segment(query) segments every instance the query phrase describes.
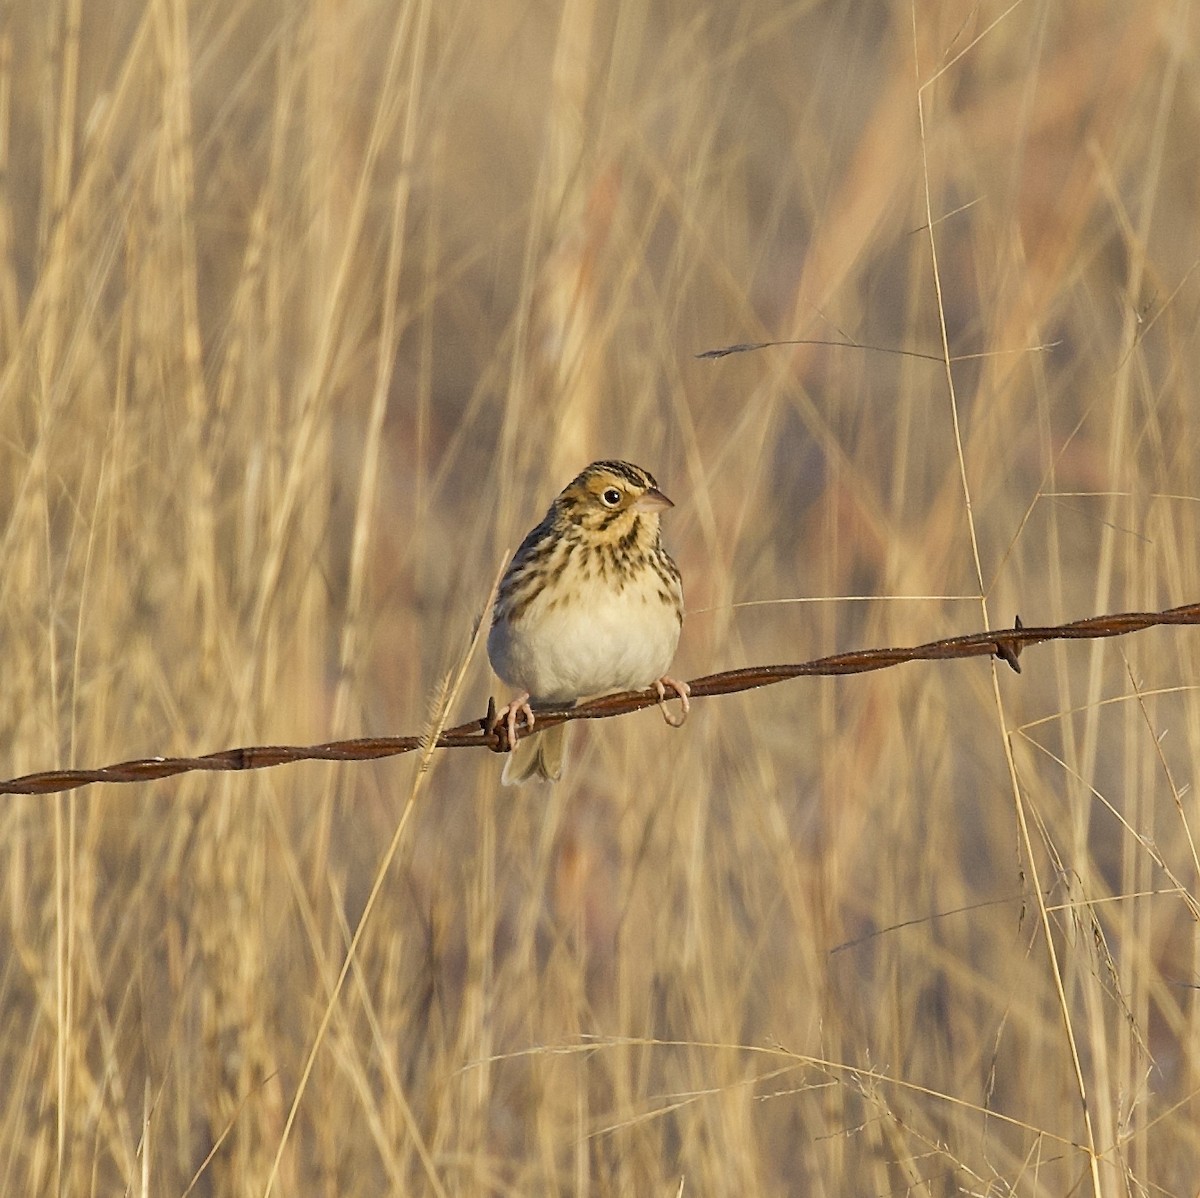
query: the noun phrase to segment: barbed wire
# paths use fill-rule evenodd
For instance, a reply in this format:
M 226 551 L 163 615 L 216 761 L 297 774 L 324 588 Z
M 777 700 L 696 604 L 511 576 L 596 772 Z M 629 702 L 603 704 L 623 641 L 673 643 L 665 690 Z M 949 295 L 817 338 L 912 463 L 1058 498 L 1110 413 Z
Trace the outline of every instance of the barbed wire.
M 1025 627 L 1017 617 L 1014 627 L 946 638 L 917 646 L 860 650 L 823 657 L 803 663 L 747 667 L 703 676 L 689 682 L 692 699 L 749 691 L 799 677 L 837 676 L 868 672 L 916 661 L 996 656 L 1020 673 L 1019 655 L 1029 646 L 1050 641 L 1112 638 L 1158 626 L 1200 624 L 1200 602 L 1156 612 L 1129 612 L 1087 618 L 1061 625 Z M 0 794 L 45 794 L 63 792 L 91 784 L 144 782 L 199 771 L 234 771 L 267 768 L 304 761 L 358 761 L 379 759 L 415 751 L 425 746 L 426 736 L 360 738 L 306 746 L 252 746 L 228 749 L 196 757 L 154 757 L 133 760 L 94 769 L 57 770 L 31 774 L 0 783 Z M 610 718 L 660 704 L 657 691 L 650 689 L 604 696 L 568 709 L 538 710 L 536 720 L 538 732 L 571 720 Z M 437 748 L 485 748 L 498 753 L 509 749 L 506 729 L 497 724 L 493 701 L 484 717 L 441 732 L 434 743 Z

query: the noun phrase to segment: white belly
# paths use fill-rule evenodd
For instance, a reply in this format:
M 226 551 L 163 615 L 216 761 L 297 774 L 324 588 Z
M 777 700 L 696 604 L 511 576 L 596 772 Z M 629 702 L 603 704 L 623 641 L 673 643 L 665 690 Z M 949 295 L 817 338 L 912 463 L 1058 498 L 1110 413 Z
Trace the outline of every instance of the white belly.
M 621 690 L 645 688 L 665 674 L 676 650 L 680 627 L 674 608 L 662 602 L 656 588 L 627 588 L 621 592 L 599 587 L 584 602 L 552 606 L 541 598 L 530 605 L 515 624 L 492 625 L 487 647 L 494 670 L 507 684 L 529 693 L 535 703 L 553 705 Z

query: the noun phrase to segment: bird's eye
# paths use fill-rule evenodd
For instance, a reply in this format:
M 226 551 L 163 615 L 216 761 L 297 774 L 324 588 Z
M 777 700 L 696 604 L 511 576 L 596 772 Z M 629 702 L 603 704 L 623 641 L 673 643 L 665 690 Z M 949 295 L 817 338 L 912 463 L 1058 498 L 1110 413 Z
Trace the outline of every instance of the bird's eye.
M 605 490 L 602 495 L 602 500 L 606 506 L 615 507 L 620 503 L 621 497 L 621 493 L 617 488 L 610 487 Z

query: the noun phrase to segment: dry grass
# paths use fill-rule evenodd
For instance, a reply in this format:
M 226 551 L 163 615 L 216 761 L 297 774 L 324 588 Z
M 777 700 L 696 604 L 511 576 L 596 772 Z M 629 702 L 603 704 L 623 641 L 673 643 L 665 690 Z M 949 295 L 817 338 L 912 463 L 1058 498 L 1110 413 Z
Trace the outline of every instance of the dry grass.
M 11 5 L 0 20 L 0 772 L 415 728 L 480 712 L 490 683 L 479 653 L 443 703 L 500 560 L 574 469 L 615 453 L 650 466 L 679 505 L 668 525 L 691 605 L 679 665 L 687 673 L 1004 625 L 1200 598 L 1200 151 L 1200 43 L 1187 0 L 1040 3 L 482 5 L 370 0 L 330 3 Z M 1195 1195 L 1200 1171 L 1196 775 L 1200 759 L 1200 639 L 1171 628 L 1115 642 L 1031 650 L 1019 677 L 970 661 L 706 701 L 677 735 L 651 713 L 578 731 L 570 778 L 552 791 L 501 792 L 489 754 L 283 770 L 6 801 L 0 809 L 0 1192 L 6 1194 Z M 944 340 L 955 366 L 861 350 L 801 346 L 700 363 L 696 350 L 761 337 L 839 338 L 939 354 Z M 331 1003 L 350 937 L 362 927 L 344 986 Z

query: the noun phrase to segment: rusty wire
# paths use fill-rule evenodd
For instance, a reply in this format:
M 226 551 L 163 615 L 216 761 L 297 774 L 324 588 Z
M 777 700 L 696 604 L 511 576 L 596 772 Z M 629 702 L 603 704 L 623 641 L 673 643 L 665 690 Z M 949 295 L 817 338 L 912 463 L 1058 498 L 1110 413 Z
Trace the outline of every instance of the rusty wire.
M 989 656 L 999 657 L 1020 673 L 1019 656 L 1029 645 L 1058 640 L 1095 639 L 1119 636 L 1157 626 L 1200 624 L 1200 602 L 1157 612 L 1132 612 L 1093 617 L 1058 626 L 1024 627 L 1018 617 L 1013 628 L 951 637 L 917 646 L 852 651 L 795 664 L 748 667 L 699 677 L 689 683 L 692 699 L 746 691 L 800 677 L 833 676 L 868 672 L 914 661 Z M 45 794 L 66 791 L 94 783 L 142 782 L 198 771 L 228 771 L 266 768 L 301 761 L 363 761 L 409 753 L 424 746 L 423 736 L 354 739 L 307 746 L 253 746 L 229 749 L 197 757 L 151 758 L 133 760 L 100 768 L 40 772 L 0 783 L 0 794 Z M 604 696 L 569 709 L 538 710 L 537 731 L 571 720 L 610 718 L 659 704 L 655 689 Z M 441 732 L 434 745 L 439 748 L 486 748 L 498 753 L 508 751 L 506 731 L 497 725 L 491 704 L 487 716 Z

